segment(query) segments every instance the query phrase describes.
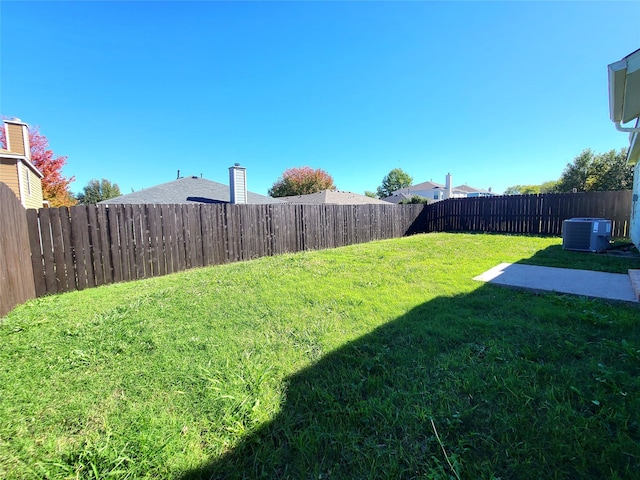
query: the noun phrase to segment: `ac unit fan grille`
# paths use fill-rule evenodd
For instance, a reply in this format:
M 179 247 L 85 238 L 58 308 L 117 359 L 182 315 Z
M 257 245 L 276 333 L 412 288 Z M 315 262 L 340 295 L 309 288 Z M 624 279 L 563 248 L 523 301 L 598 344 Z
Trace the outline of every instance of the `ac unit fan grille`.
M 591 241 L 591 223 L 585 223 L 566 223 L 565 226 L 566 231 L 564 239 L 565 249 L 575 249 L 577 250 L 588 249 Z

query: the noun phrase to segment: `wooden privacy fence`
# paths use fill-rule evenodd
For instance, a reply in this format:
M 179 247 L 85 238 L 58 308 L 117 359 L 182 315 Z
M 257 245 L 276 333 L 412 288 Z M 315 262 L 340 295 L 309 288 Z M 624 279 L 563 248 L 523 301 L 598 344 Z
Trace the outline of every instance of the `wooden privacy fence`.
M 218 264 L 289 252 L 329 248 L 423 232 L 458 231 L 561 235 L 563 220 L 574 217 L 600 217 L 612 220 L 612 237 L 628 237 L 632 195 L 631 191 L 489 197 L 446 200 L 428 205 L 248 205 L 204 204 L 160 205 L 95 205 L 25 211 L 11 190 L 0 182 L 0 315 L 4 315 L 15 305 L 37 296 L 162 275 L 196 267 Z
M 562 235 L 562 220 L 578 217 L 605 218 L 612 221 L 612 237 L 621 238 L 628 237 L 632 199 L 632 191 L 612 191 L 610 192 L 591 192 L 556 194 L 522 195 L 456 199 L 450 199 L 428 205 L 423 217 L 425 231 L 469 231 L 542 235 Z
M 109 204 L 50 209 L 28 210 L 27 215 L 32 264 L 37 295 L 81 289 L 122 281 L 146 278 L 180 271 L 191 268 L 249 259 L 288 252 L 336 247 L 374 240 L 398 237 L 416 231 L 416 222 L 423 209 L 422 205 L 397 206 L 391 205 L 229 205 L 225 204 L 125 205 Z

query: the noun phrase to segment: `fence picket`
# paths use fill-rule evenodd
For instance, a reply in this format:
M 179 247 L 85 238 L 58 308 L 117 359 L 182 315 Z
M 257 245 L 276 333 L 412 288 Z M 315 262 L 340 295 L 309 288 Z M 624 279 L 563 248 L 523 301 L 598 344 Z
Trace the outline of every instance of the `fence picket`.
M 172 205 L 162 204 L 160 208 L 162 227 L 162 244 L 164 247 L 164 252 L 165 270 L 167 274 L 175 272 L 175 264 L 177 253 L 177 242 L 175 242 L 175 228 L 174 215 Z
M 35 295 L 38 297 L 47 293 L 41 247 L 40 231 L 38 211 L 34 209 L 29 209 L 26 214 L 27 218 L 28 238 L 30 251 L 31 255 L 32 273 L 34 279 Z M 7 219 L 3 218 L 3 222 L 9 220 L 14 221 L 14 215 Z M 0 184 L 0 194 L 5 186 Z M 9 224 L 13 229 L 15 227 L 13 222 Z M 18 239 L 19 242 L 25 239 Z M 6 258 L 12 258 L 7 255 Z
M 158 205 L 151 204 L 146 205 L 147 213 L 147 220 L 149 240 L 148 250 L 149 259 L 148 259 L 150 271 L 149 276 L 157 276 L 162 275 L 160 271 L 161 257 L 160 253 L 162 250 L 162 236 L 158 232 L 160 224 L 158 216 L 159 216 L 159 210 Z
M 119 226 L 118 226 L 120 217 L 119 213 L 123 207 L 119 205 L 110 205 L 105 211 L 109 225 L 109 242 L 111 257 L 113 282 L 118 282 L 123 280 L 123 271 L 121 247 L 119 233 Z
M 94 205 L 88 205 L 87 208 L 88 221 L 90 230 L 90 247 L 92 254 L 92 263 L 94 274 L 94 286 L 103 285 L 105 281 L 104 278 L 104 268 L 105 262 L 103 258 L 103 251 L 101 243 L 100 228 L 97 217 L 97 207 Z
M 64 256 L 64 248 L 61 248 L 64 244 L 60 217 L 61 213 L 60 209 L 49 209 L 51 222 L 52 238 L 52 242 L 55 247 L 53 252 L 53 256 L 56 284 L 57 285 L 56 290 L 59 292 L 64 292 L 69 290 L 67 283 L 67 279 L 66 264 Z
M 53 243 L 51 231 L 51 209 L 42 209 L 40 216 L 40 234 L 42 249 L 42 254 L 44 265 L 45 282 L 47 291 L 53 293 L 58 293 L 57 284 L 55 278 L 55 261 L 53 253 Z
M 119 221 L 118 221 L 120 241 L 120 250 L 122 258 L 122 271 L 124 280 L 133 280 L 136 278 L 135 273 L 135 241 L 133 221 L 132 205 L 122 205 L 122 208 L 119 213 Z
M 113 272 L 112 259 L 110 247 L 109 228 L 109 224 L 107 214 L 107 210 L 105 205 L 98 205 L 96 212 L 96 220 L 99 227 L 99 232 L 101 251 L 101 258 L 103 262 L 102 275 L 103 273 L 104 284 L 108 284 L 113 283 Z

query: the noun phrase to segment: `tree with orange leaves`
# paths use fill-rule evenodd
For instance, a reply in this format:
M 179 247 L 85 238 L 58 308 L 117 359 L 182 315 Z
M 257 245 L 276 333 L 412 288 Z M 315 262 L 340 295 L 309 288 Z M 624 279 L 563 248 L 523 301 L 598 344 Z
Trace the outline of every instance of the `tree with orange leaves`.
M 40 133 L 38 127 L 29 127 L 29 137 L 31 157 L 31 162 L 44 176 L 42 180 L 43 194 L 44 200 L 49 201 L 51 207 L 71 206 L 75 205 L 77 201 L 69 190 L 70 183 L 74 181 L 75 177 L 66 178 L 62 174 L 62 167 L 66 164 L 67 156 L 61 156 L 54 157 L 54 153 L 49 147 L 48 141 L 46 137 Z M 6 148 L 6 136 L 4 128 L 0 128 L 0 148 Z
M 271 197 L 279 197 L 309 194 L 335 188 L 332 177 L 326 171 L 319 169 L 314 170 L 310 166 L 292 168 L 285 170 L 279 179 L 276 181 L 268 192 Z

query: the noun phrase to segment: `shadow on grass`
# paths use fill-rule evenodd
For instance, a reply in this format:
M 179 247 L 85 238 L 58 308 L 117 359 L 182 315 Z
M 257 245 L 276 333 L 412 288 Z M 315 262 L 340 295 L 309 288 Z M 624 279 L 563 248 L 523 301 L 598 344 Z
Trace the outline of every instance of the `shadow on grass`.
M 373 478 L 528 478 L 634 478 L 640 468 L 640 355 L 640 334 L 634 323 L 637 309 L 574 297 L 532 294 L 485 285 L 466 295 L 435 298 L 389 323 L 327 355 L 318 362 L 287 379 L 286 398 L 276 418 L 253 432 L 225 455 L 183 475 L 183 480 L 206 478 L 292 478 L 296 479 Z
M 599 271 L 603 271 L 613 273 L 626 273 L 630 269 L 640 269 L 640 256 L 637 249 L 632 245 L 621 248 L 616 248 L 614 244 L 611 249 L 601 253 L 597 253 L 576 251 L 568 251 L 563 249 L 562 245 L 553 245 L 542 250 L 530 258 L 522 260 L 518 263 L 543 266 Z

